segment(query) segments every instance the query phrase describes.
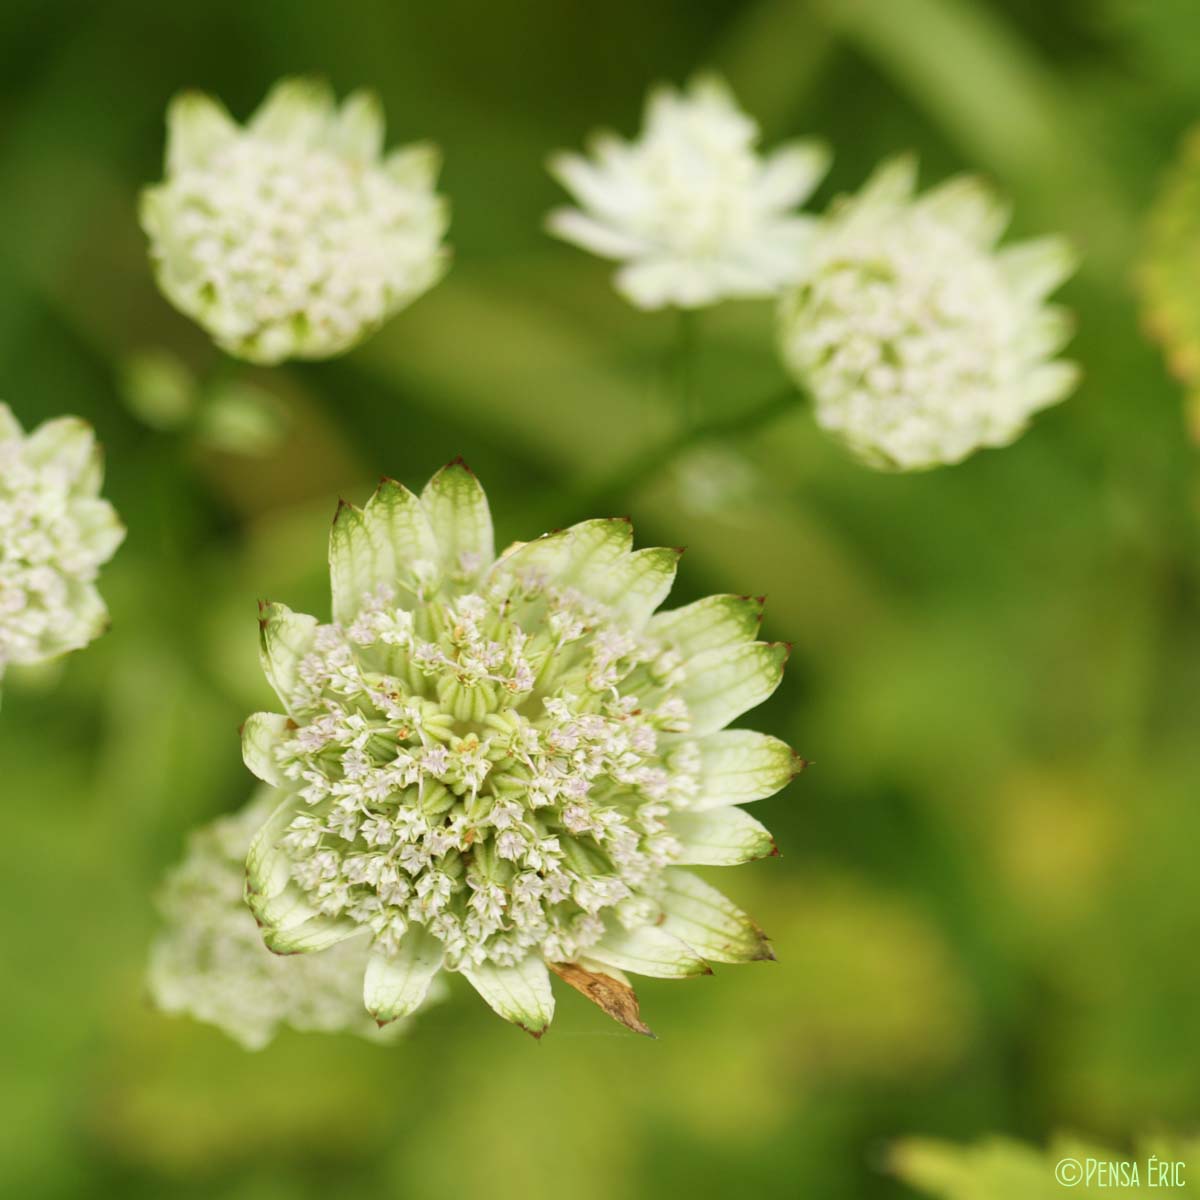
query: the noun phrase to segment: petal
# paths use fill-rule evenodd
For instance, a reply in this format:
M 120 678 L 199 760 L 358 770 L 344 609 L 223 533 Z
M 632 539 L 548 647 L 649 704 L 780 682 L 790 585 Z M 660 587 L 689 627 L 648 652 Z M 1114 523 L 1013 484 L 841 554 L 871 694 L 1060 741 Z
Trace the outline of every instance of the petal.
M 334 97 L 328 84 L 321 80 L 310 78 L 290 78 L 276 83 L 249 122 L 248 128 L 256 135 L 269 140 L 306 145 L 313 145 L 319 142 L 330 127 L 334 113 Z
M 833 154 L 827 144 L 815 139 L 805 139 L 786 143 L 775 150 L 766 158 L 757 183 L 758 200 L 767 209 L 788 210 L 802 203 L 808 198 L 828 172 Z
M 368 960 L 364 980 L 364 1004 L 376 1021 L 382 1024 L 407 1016 L 416 1010 L 424 1000 L 433 979 L 441 968 L 444 956 L 443 944 L 422 926 L 413 923 L 401 938 L 395 954 L 386 954 L 376 947 Z
M 33 465 L 41 466 L 52 463 L 73 478 L 83 475 L 91 466 L 96 446 L 94 431 L 88 423 L 77 417 L 62 417 L 45 422 L 30 434 L 25 447 L 25 458 Z
M 313 952 L 323 950 L 355 936 L 362 936 L 367 932 L 366 927 L 348 918 L 334 918 L 319 914 L 291 928 L 264 929 L 263 942 L 273 953 L 284 955 Z
M 611 567 L 586 570 L 578 580 L 578 587 L 592 598 L 612 607 L 635 630 L 640 630 L 667 596 L 673 584 L 682 549 L 653 547 L 627 555 Z
M 1055 354 L 1069 342 L 1074 333 L 1076 324 L 1073 313 L 1062 306 L 1052 305 L 1041 308 L 1021 337 L 1021 348 L 1033 358 L 1047 358 Z
M 385 125 L 383 109 L 378 94 L 369 90 L 359 90 L 347 97 L 337 115 L 332 136 L 334 146 L 344 154 L 364 162 L 376 162 L 381 155 L 384 143 Z
M 721 866 L 734 865 L 779 854 L 772 835 L 761 823 L 740 808 L 729 806 L 698 812 L 677 812 L 668 817 L 669 828 L 679 841 L 682 849 L 676 861 L 684 865 L 708 865 Z
M 646 241 L 623 232 L 576 209 L 564 208 L 553 209 L 546 217 L 545 227 L 549 233 L 599 256 L 618 260 L 637 256 L 646 253 L 651 246 Z
M 0 441 L 10 440 L 24 436 L 23 429 L 8 404 L 0 403 Z
M 289 713 L 294 711 L 297 692 L 301 681 L 298 672 L 299 664 L 311 650 L 318 625 L 317 618 L 305 614 L 295 613 L 284 605 L 273 602 L 262 607 L 260 618 L 260 662 L 271 686 Z
M 687 660 L 707 651 L 728 649 L 738 645 L 754 642 L 762 619 L 763 603 L 762 598 L 728 595 L 715 595 L 706 597 L 689 605 L 655 615 L 650 622 L 647 632 L 654 638 L 666 641 Z
M 638 308 L 651 311 L 671 305 L 683 308 L 701 307 L 714 303 L 722 297 L 719 264 L 663 257 L 634 261 L 616 273 L 614 284 L 619 293 Z
M 587 949 L 588 958 L 600 964 L 648 976 L 664 978 L 688 978 L 711 973 L 711 968 L 687 945 L 660 927 L 648 926 L 627 930 L 618 926 L 608 932 L 600 942 Z
M 167 139 L 166 168 L 168 175 L 206 165 L 214 153 L 237 138 L 241 131 L 222 103 L 211 96 L 195 91 L 189 91 L 176 95 L 169 104 L 167 115 Z
M 335 517 L 330 540 L 330 558 L 334 620 L 343 623 L 351 621 L 360 609 L 364 599 L 381 585 L 393 588 L 398 584 L 413 590 L 423 571 L 433 570 L 437 559 L 437 544 L 424 509 L 416 495 L 395 481 L 385 480 L 363 509 L 342 503 Z
M 1082 375 L 1081 369 L 1077 363 L 1066 361 L 1057 361 L 1041 365 L 1031 372 L 1025 388 L 1024 399 L 1032 411 L 1058 403 L 1077 387 Z
M 546 964 L 558 977 L 583 995 L 608 1015 L 634 1032 L 653 1037 L 653 1032 L 640 1018 L 640 1008 L 636 994 L 626 977 L 618 969 L 592 970 L 578 962 L 551 963 Z
M 72 501 L 70 508 L 71 518 L 77 526 L 81 542 L 86 545 L 93 561 L 97 563 L 107 562 L 124 540 L 126 532 L 112 505 L 106 500 L 85 496 Z
M 658 900 L 667 915 L 660 928 L 678 938 L 712 961 L 730 963 L 773 960 L 775 956 L 766 937 L 754 921 L 721 893 L 690 872 L 672 868 L 663 872 L 663 879 L 668 891 Z
M 555 1010 L 546 963 L 537 955 L 533 953 L 522 962 L 508 968 L 486 963 L 461 971 L 493 1010 L 506 1019 L 520 1026 L 536 1038 L 540 1038 L 549 1026 Z
M 778 688 L 789 652 L 787 644 L 755 642 L 730 649 L 708 650 L 687 663 L 687 677 L 677 690 L 688 706 L 693 736 L 702 736 L 722 729 L 733 719 L 767 699 Z
M 441 167 L 441 152 L 433 143 L 419 142 L 391 151 L 384 161 L 384 169 L 392 179 L 405 186 L 420 190 L 431 189 L 434 185 Z
M 725 730 L 710 735 L 694 744 L 700 755 L 699 794 L 688 801 L 688 809 L 695 812 L 752 802 L 775 794 L 788 784 L 806 765 L 785 742 L 768 735 L 748 730 Z
M 286 715 L 267 712 L 256 712 L 247 718 L 242 727 L 242 754 L 245 765 L 256 777 L 273 786 L 280 786 L 284 781 L 275 756 L 276 748 L 294 726 Z
M 1014 243 L 998 251 L 997 260 L 1009 284 L 1020 298 L 1029 301 L 1042 299 L 1073 274 L 1078 264 L 1078 256 L 1067 239 L 1057 236 L 1048 236 Z
M 865 217 L 879 209 L 891 209 L 910 200 L 915 189 L 917 178 L 917 160 L 914 154 L 906 153 L 887 159 L 875 169 L 861 190 L 845 203 L 855 216 L 861 215 Z
M 436 473 L 421 493 L 421 503 L 427 515 L 436 541 L 442 569 L 448 576 L 474 579 L 492 564 L 495 556 L 492 520 L 485 492 L 478 479 L 461 460 L 455 460 Z
M 639 195 L 629 188 L 620 166 L 621 160 L 619 139 L 608 142 L 608 163 L 598 166 L 579 154 L 565 153 L 553 155 L 547 163 L 549 172 L 573 197 L 583 208 L 602 220 L 621 227 L 638 205 Z
M 632 543 L 632 527 L 626 518 L 586 520 L 567 529 L 547 534 L 501 557 L 496 564 L 497 571 L 507 574 L 531 574 L 544 577 L 555 585 L 582 587 L 583 577 L 601 578 L 625 558 Z
M 914 209 L 927 214 L 935 220 L 956 230 L 973 243 L 989 248 L 996 242 L 1009 222 L 1012 208 L 1000 199 L 992 187 L 977 176 L 961 175 L 952 178 L 929 190 L 915 202 Z

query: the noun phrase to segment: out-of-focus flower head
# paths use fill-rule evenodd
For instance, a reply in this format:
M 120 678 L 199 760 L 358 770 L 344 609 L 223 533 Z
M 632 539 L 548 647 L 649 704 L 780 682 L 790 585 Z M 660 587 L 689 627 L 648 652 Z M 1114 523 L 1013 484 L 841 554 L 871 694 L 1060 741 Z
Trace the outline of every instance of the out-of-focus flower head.
M 550 170 L 581 207 L 557 209 L 548 216 L 549 231 L 598 255 L 625 262 L 614 279 L 618 291 L 638 308 L 700 308 L 727 298 L 770 296 L 798 276 L 805 262 L 814 220 L 795 211 L 812 193 L 828 169 L 829 153 L 823 144 L 812 140 L 788 142 L 765 157 L 757 153 L 758 128 L 719 79 L 702 75 L 683 91 L 660 85 L 648 96 L 642 133 L 634 142 L 604 132 L 593 137 L 590 157 L 563 152 L 550 159 Z
M 249 1050 L 264 1048 L 283 1024 L 302 1031 L 351 1032 L 374 1038 L 402 1029 L 398 1023 L 382 1032 L 362 1009 L 361 982 L 367 947 L 350 942 L 322 956 L 279 956 L 268 950 L 244 900 L 245 856 L 251 839 L 278 799 L 265 787 L 238 814 L 220 818 L 190 835 L 185 856 L 168 874 L 157 898 L 165 926 L 152 946 L 147 980 L 154 1003 L 168 1013 L 187 1014 L 218 1027 Z
M 243 129 L 217 100 L 197 92 L 182 93 L 169 106 L 165 181 L 143 192 L 141 215 L 161 289 L 175 306 L 201 324 L 228 353 L 256 363 L 276 363 L 288 358 L 325 358 L 347 350 L 433 285 L 445 270 L 448 255 L 441 241 L 448 223 L 447 205 L 433 190 L 440 157 L 429 145 L 413 145 L 383 155 L 384 122 L 379 100 L 369 92 L 355 92 L 338 108 L 328 87 L 316 80 L 292 79 L 279 82 Z
M 0 404 L 0 677 L 8 663 L 35 664 L 85 646 L 105 629 L 109 615 L 95 585 L 100 566 L 110 559 L 126 533 L 110 503 L 98 496 L 103 476 L 102 456 L 90 425 L 74 416 L 48 421 L 26 436 L 8 405 Z
M 1078 381 L 1077 365 L 1053 358 L 1069 338 L 1073 322 L 1064 309 L 1044 304 L 1045 297 L 1074 270 L 1074 256 L 1064 239 L 1051 236 L 995 248 L 1007 220 L 1007 210 L 979 178 L 958 177 L 915 197 L 916 161 L 906 155 L 882 165 L 860 193 L 834 204 L 814 242 L 804 277 L 781 301 L 780 334 L 784 362 L 814 401 L 817 421 L 868 464 L 886 469 L 911 470 L 958 462 L 980 447 L 1005 445 L 1021 434 L 1032 414 L 1063 399 Z
M 281 953 L 321 950 L 352 938 L 370 947 L 364 986 L 365 1007 L 382 1022 L 410 1013 L 441 969 L 462 973 L 497 1013 L 540 1036 L 553 1016 L 550 969 L 630 1027 L 646 1033 L 626 971 L 674 979 L 708 973 L 707 961 L 740 962 L 773 957 L 766 939 L 749 918 L 686 866 L 735 864 L 775 853 L 769 831 L 736 805 L 778 792 L 801 765 L 789 748 L 772 737 L 724 726 L 771 695 L 780 679 L 788 648 L 756 641 L 762 606 L 750 597 L 718 596 L 656 614 L 673 583 L 679 551 L 631 548 L 632 530 L 626 520 L 592 520 L 511 548 L 496 559 L 488 504 L 476 477 L 457 462 L 439 472 L 419 496 L 386 480 L 363 509 L 341 505 L 330 536 L 333 624 L 269 604 L 262 615 L 262 664 L 286 711 L 252 715 L 242 734 L 247 766 L 286 795 L 255 838 L 247 860 L 247 896 L 270 946 Z

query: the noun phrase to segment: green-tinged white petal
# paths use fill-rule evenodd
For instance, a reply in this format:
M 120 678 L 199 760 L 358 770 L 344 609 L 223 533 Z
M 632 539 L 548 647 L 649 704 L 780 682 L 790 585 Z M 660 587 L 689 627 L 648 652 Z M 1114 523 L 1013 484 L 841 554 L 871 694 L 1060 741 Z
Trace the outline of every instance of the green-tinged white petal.
M 578 586 L 586 595 L 609 606 L 633 629 L 641 629 L 670 592 L 682 551 L 674 548 L 653 547 L 640 550 L 625 556 L 614 565 L 603 568 L 590 568 L 581 575 Z
M 108 561 L 123 542 L 127 532 L 109 501 L 89 496 L 84 496 L 71 501 L 70 516 L 78 528 L 81 543 L 86 546 L 90 556 L 99 563 Z
M 95 585 L 70 578 L 67 582 L 67 602 L 63 619 L 50 624 L 38 640 L 38 653 L 31 659 L 23 655 L 16 656 L 16 661 L 38 661 L 83 648 L 109 627 L 109 616 L 107 608 Z
M 905 153 L 886 160 L 877 167 L 851 202 L 856 216 L 873 210 L 892 208 L 905 203 L 912 197 L 917 183 L 918 165 L 916 155 Z
M 248 717 L 242 728 L 242 752 L 245 765 L 256 777 L 273 786 L 279 786 L 284 780 L 276 760 L 276 749 L 287 736 L 292 725 L 290 718 L 285 715 L 266 712 L 257 712 Z
M 997 261 L 1010 287 L 1024 301 L 1042 300 L 1074 273 L 1078 265 L 1078 255 L 1068 240 L 1059 236 L 1046 236 L 1014 243 L 998 251 Z
M 300 683 L 299 665 L 312 648 L 318 621 L 312 616 L 294 612 L 282 604 L 272 603 L 262 607 L 260 618 L 260 660 L 265 674 L 276 694 L 289 712 L 294 710 L 297 690 Z
M 814 139 L 801 139 L 781 145 L 768 156 L 763 164 L 757 186 L 760 203 L 780 208 L 791 208 L 807 199 L 828 172 L 833 153 L 827 143 Z
M 1059 402 L 1072 392 L 1079 384 L 1082 372 L 1078 363 L 1060 360 L 1040 365 L 1031 374 L 1026 384 L 1026 399 L 1032 408 L 1043 408 Z
M 676 937 L 657 926 L 644 926 L 630 931 L 618 926 L 611 929 L 599 943 L 588 948 L 587 957 L 603 966 L 616 968 L 647 976 L 665 978 L 688 978 L 711 973 L 711 968 L 694 950 Z
M 497 563 L 497 571 L 522 575 L 544 576 L 556 585 L 583 588 L 584 578 L 600 579 L 624 560 L 631 548 L 633 534 L 631 524 L 623 518 L 589 520 L 543 536 L 503 556 Z
M 726 650 L 738 645 L 754 642 L 761 622 L 763 605 L 761 598 L 730 595 L 713 595 L 680 608 L 658 613 L 652 618 L 647 631 L 651 636 L 664 639 L 688 661 L 706 651 Z
M 693 736 L 702 736 L 723 729 L 729 722 L 768 698 L 778 688 L 790 648 L 781 643 L 751 643 L 733 648 L 705 652 L 688 662 L 686 681 L 678 689 L 688 706 Z
M 334 620 L 347 624 L 361 609 L 364 599 L 382 586 L 401 592 L 397 601 L 405 607 L 418 584 L 436 571 L 437 544 L 427 516 L 417 496 L 395 481 L 385 480 L 363 509 L 344 504 L 339 507 L 331 530 L 330 557 Z
M 438 146 L 428 142 L 418 142 L 398 149 L 388 154 L 384 161 L 384 168 L 388 175 L 398 183 L 415 188 L 432 188 L 441 169 L 442 156 Z
M 295 795 L 286 795 L 281 799 L 252 839 L 246 857 L 246 885 L 247 901 L 253 905 L 252 896 L 267 899 L 281 895 L 291 880 L 291 861 L 280 848 L 280 839 L 303 803 Z
M 551 991 L 547 966 L 538 954 L 533 954 L 510 968 L 487 963 L 461 970 L 465 977 L 495 1012 L 506 1019 L 520 1026 L 536 1038 L 541 1037 L 551 1022 L 554 1011 L 554 999 Z
M 333 132 L 334 145 L 342 152 L 365 162 L 376 161 L 382 152 L 385 132 L 385 119 L 380 99 L 376 93 L 366 90 L 360 90 L 347 97 L 338 113 Z
M 669 826 L 682 848 L 677 860 L 680 864 L 725 866 L 738 864 L 778 854 L 771 834 L 761 823 L 739 808 L 731 806 L 698 812 L 681 812 L 672 814 L 668 819 Z
M 315 952 L 326 949 L 350 938 L 365 935 L 365 927 L 348 918 L 336 918 L 319 914 L 292 927 L 275 929 L 264 927 L 263 936 L 264 943 L 273 953 L 286 955 Z
M 216 98 L 194 91 L 178 94 L 170 103 L 167 114 L 167 148 L 166 165 L 168 173 L 176 173 L 207 164 L 215 152 L 238 137 L 240 130 L 224 106 Z
M 280 81 L 271 90 L 250 121 L 248 127 L 255 135 L 272 141 L 305 145 L 313 145 L 320 142 L 331 126 L 334 113 L 334 97 L 329 85 L 322 80 L 309 78 L 293 78 Z
M 407 1016 L 417 1009 L 425 999 L 431 982 L 441 968 L 444 956 L 443 944 L 418 925 L 410 925 L 398 944 L 395 953 L 389 954 L 376 947 L 372 952 L 365 972 L 363 996 L 366 1009 L 381 1024 Z
M 663 877 L 667 889 L 658 899 L 666 915 L 661 928 L 683 941 L 710 961 L 734 963 L 774 959 L 774 955 L 766 936 L 753 920 L 717 890 L 690 872 L 673 868 L 665 871 Z
M 31 433 L 26 442 L 25 455 L 28 462 L 36 466 L 45 466 L 53 462 L 55 468 L 71 478 L 75 478 L 87 471 L 91 465 L 95 449 L 95 435 L 90 425 L 77 417 L 62 417 L 45 422 Z
M 427 515 L 437 544 L 438 556 L 443 572 L 450 578 L 473 579 L 490 566 L 495 556 L 492 520 L 486 496 L 477 478 L 461 460 L 456 460 L 436 473 L 421 493 L 421 503 Z
M 964 175 L 952 178 L 928 191 L 916 201 L 914 208 L 950 228 L 956 229 L 969 240 L 982 247 L 990 247 L 998 240 L 1010 220 L 1011 209 L 983 179 L 975 176 Z
M 22 437 L 24 432 L 10 406 L 0 402 L 0 441 L 4 441 Z
M 787 744 L 771 736 L 748 730 L 725 730 L 711 734 L 694 744 L 700 756 L 699 793 L 688 801 L 689 811 L 701 811 L 756 801 L 775 794 L 788 784 L 805 764 Z

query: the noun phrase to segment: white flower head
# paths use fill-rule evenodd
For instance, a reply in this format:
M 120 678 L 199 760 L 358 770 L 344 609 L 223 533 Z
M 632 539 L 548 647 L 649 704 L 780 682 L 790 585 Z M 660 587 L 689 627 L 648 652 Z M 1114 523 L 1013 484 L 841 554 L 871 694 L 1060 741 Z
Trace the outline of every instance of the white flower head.
M 372 1038 L 384 1036 L 362 1008 L 360 981 L 366 958 L 365 944 L 349 942 L 322 956 L 279 956 L 268 950 L 244 899 L 244 858 L 251 839 L 275 805 L 272 790 L 264 788 L 238 813 L 215 821 L 190 835 L 186 855 L 167 875 L 157 900 L 165 925 L 152 946 L 147 978 L 153 1003 L 167 1013 L 188 1015 L 218 1027 L 249 1050 L 264 1048 L 283 1024 L 302 1031 L 351 1032 Z
M 775 853 L 769 832 L 736 805 L 778 792 L 798 770 L 795 754 L 776 738 L 724 726 L 775 691 L 788 648 L 755 640 L 762 606 L 750 597 L 714 596 L 680 609 L 655 613 L 671 588 L 679 551 L 632 548 L 627 520 L 591 520 L 495 555 L 488 503 L 474 474 L 455 462 L 434 476 L 420 496 L 386 480 L 364 508 L 340 505 L 330 537 L 333 624 L 270 604 L 262 614 L 262 662 L 286 712 L 253 714 L 242 731 L 245 762 L 256 775 L 287 793 L 254 840 L 247 861 L 247 898 L 271 947 L 282 953 L 319 950 L 356 938 L 371 948 L 362 991 L 367 1009 L 381 1022 L 411 1013 L 441 969 L 462 973 L 498 1013 L 540 1036 L 553 1016 L 548 967 L 632 1028 L 645 1032 L 625 970 L 669 978 L 707 973 L 707 961 L 738 962 L 772 957 L 763 933 L 730 902 L 683 867 L 733 864 Z
M 95 585 L 100 566 L 110 559 L 126 533 L 110 504 L 98 496 L 103 476 L 102 456 L 90 425 L 74 416 L 50 420 L 26 436 L 9 407 L 0 403 L 0 677 L 8 663 L 34 664 L 85 646 L 105 629 L 109 617 Z
M 429 145 L 412 145 L 383 155 L 384 118 L 377 97 L 364 91 L 353 94 L 338 108 L 329 87 L 315 80 L 291 79 L 279 82 L 244 128 L 236 124 L 218 101 L 200 93 L 182 93 L 169 106 L 165 181 L 143 192 L 141 215 L 161 289 L 175 306 L 202 325 L 227 353 L 267 365 L 289 358 L 323 359 L 347 350 L 436 283 L 448 263 L 442 240 L 448 221 L 446 203 L 433 191 L 440 157 Z
M 1074 270 L 1074 256 L 1063 238 L 1047 237 L 995 248 L 1009 214 L 980 179 L 959 176 L 915 198 L 916 163 L 907 155 L 883 164 L 860 193 L 836 203 L 821 224 L 803 280 L 780 301 L 780 341 L 785 363 L 814 400 L 817 421 L 870 466 L 907 471 L 958 462 L 980 447 L 1005 445 L 1020 435 L 1033 413 L 1062 399 L 1076 384 L 1078 372 L 1074 363 L 1052 359 L 1071 335 L 1070 314 L 1043 301 Z
M 573 196 L 581 208 L 554 210 L 547 219 L 550 232 L 600 256 L 624 261 L 614 280 L 619 293 L 639 308 L 698 308 L 729 298 L 770 296 L 798 276 L 804 265 L 814 220 L 795 211 L 812 193 L 828 169 L 829 152 L 821 143 L 810 140 L 789 142 L 764 157 L 757 152 L 758 126 L 739 108 L 725 83 L 709 75 L 696 78 L 685 92 L 661 85 L 648 95 L 642 134 L 632 143 L 606 132 L 593 137 L 591 158 L 565 152 L 551 158 L 550 171 Z

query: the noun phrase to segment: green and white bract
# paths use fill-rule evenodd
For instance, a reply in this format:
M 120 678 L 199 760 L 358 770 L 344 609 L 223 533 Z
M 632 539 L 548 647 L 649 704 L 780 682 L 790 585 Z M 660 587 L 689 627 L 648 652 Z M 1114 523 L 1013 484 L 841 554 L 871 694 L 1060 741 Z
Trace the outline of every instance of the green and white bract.
M 769 832 L 735 804 L 774 794 L 790 780 L 800 764 L 786 745 L 765 735 L 723 727 L 771 694 L 780 680 L 787 647 L 755 641 L 761 610 L 754 599 L 721 595 L 655 615 L 676 574 L 677 550 L 633 550 L 627 520 L 591 520 L 494 555 L 491 517 L 483 490 L 468 469 L 455 462 L 437 474 L 420 496 L 386 480 L 363 509 L 341 505 L 330 536 L 333 624 L 269 604 L 261 621 L 263 667 L 287 712 L 252 715 L 243 729 L 244 760 L 256 776 L 289 793 L 254 840 L 247 862 L 247 898 L 272 949 L 284 953 L 322 949 L 360 934 L 372 945 L 364 986 L 365 1006 L 382 1022 L 411 1013 L 440 969 L 462 972 L 497 1012 L 540 1036 L 554 1012 L 547 965 L 634 1028 L 642 1028 L 624 970 L 668 978 L 708 973 L 707 961 L 736 962 L 772 957 L 767 941 L 748 917 L 683 866 L 737 864 L 775 852 Z
M 640 309 L 705 307 L 725 298 L 770 296 L 800 275 L 815 221 L 794 211 L 812 193 L 828 169 L 829 153 L 821 143 L 809 140 L 788 143 L 764 158 L 755 151 L 759 133 L 756 123 L 738 108 L 726 85 L 711 77 L 700 77 L 683 93 L 661 85 L 648 95 L 642 135 L 632 143 L 606 133 L 592 139 L 592 158 L 564 153 L 551 158 L 550 171 L 582 207 L 552 211 L 547 222 L 550 232 L 597 255 L 627 262 L 615 276 L 617 291 Z
M 165 923 L 151 950 L 148 977 L 151 998 L 163 1012 L 188 1015 L 217 1026 L 248 1050 L 266 1046 L 284 1023 L 300 1031 L 351 1032 L 375 1038 L 382 1034 L 362 1009 L 359 977 L 365 965 L 366 947 L 353 941 L 320 956 L 283 957 L 270 953 L 244 900 L 244 860 L 249 842 L 276 802 L 271 789 L 263 788 L 241 812 L 215 821 L 190 835 L 185 858 L 168 873 L 157 900 Z
M 860 194 L 835 203 L 815 240 L 803 280 L 780 303 L 780 340 L 785 363 L 814 400 L 817 421 L 871 466 L 907 471 L 958 462 L 980 447 L 1005 445 L 1018 437 L 1033 413 L 1062 399 L 1078 381 L 1076 364 L 1051 360 L 1070 336 L 1071 322 L 1064 309 L 1043 304 L 1045 297 L 1073 271 L 1073 256 L 1065 240 L 1051 236 L 995 249 L 1008 214 L 981 180 L 960 176 L 915 199 L 916 162 L 907 156 L 882 165 Z
M 98 496 L 103 476 L 102 457 L 90 425 L 74 416 L 48 421 L 26 436 L 9 407 L 0 403 L 0 678 L 9 663 L 34 664 L 85 646 L 105 629 L 109 615 L 94 585 L 101 565 L 110 559 L 126 534 L 111 505 Z
M 383 156 L 383 115 L 376 97 L 358 91 L 337 108 L 329 88 L 313 80 L 293 79 L 278 83 L 245 128 L 238 126 L 219 102 L 198 92 L 179 95 L 169 107 L 165 182 L 144 191 L 141 214 L 161 289 L 175 306 L 201 324 L 226 352 L 250 361 L 271 364 L 290 358 L 323 358 L 344 352 L 438 281 L 448 262 L 442 239 L 448 223 L 446 203 L 433 191 L 440 158 L 430 145 L 413 145 Z

